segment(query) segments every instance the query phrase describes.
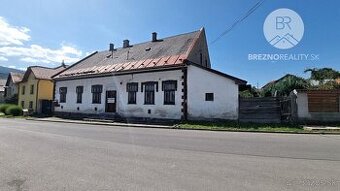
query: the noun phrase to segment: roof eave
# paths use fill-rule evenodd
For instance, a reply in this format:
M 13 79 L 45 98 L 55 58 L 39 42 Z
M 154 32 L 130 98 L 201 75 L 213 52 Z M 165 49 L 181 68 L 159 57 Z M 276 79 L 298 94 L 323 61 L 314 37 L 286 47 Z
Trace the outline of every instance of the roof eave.
M 241 85 L 246 85 L 247 83 L 247 81 L 230 75 L 224 73 L 210 68 L 205 67 L 195 63 L 188 60 L 186 60 L 186 64 L 195 66 L 208 71 L 212 72 L 216 74 L 232 80 L 236 83 L 234 84 Z

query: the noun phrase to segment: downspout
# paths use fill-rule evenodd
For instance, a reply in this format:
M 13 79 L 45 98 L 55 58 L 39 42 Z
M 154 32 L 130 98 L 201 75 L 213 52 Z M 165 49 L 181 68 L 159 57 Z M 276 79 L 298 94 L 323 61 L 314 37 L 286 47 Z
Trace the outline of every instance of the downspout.
M 38 103 L 39 91 L 39 87 L 40 79 L 38 79 L 36 91 L 36 103 L 35 110 L 38 114 Z

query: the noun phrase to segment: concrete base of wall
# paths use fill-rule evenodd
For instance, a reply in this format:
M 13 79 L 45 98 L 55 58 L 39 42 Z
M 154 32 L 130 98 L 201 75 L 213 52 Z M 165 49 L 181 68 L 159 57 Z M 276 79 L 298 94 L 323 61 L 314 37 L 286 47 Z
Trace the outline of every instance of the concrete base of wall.
M 108 120 L 110 120 L 114 122 L 135 123 L 150 124 L 173 124 L 181 122 L 179 121 L 181 120 L 171 119 L 166 119 L 150 118 L 134 117 L 130 117 L 126 118 L 119 115 L 117 113 L 113 114 L 109 114 L 105 113 L 101 114 L 89 114 L 79 113 L 59 112 L 55 112 L 53 116 L 66 119 L 73 119 L 78 120 L 89 119 Z
M 304 123 L 312 123 L 321 124 L 325 122 L 330 123 L 339 123 L 340 121 L 340 113 L 338 112 L 310 112 L 309 115 L 309 117 L 305 118 L 299 118 L 299 122 Z

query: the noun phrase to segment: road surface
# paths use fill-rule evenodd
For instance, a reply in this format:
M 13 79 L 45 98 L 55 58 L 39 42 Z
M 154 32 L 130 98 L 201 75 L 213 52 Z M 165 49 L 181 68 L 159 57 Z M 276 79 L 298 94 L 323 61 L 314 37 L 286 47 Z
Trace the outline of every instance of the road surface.
M 0 191 L 70 191 L 143 190 L 147 191 L 190 190 L 194 191 L 203 190 L 279 190 L 340 190 L 340 136 L 324 135 L 304 135 L 216 132 L 123 127 L 115 127 L 32 121 L 21 119 L 6 119 L 0 118 Z

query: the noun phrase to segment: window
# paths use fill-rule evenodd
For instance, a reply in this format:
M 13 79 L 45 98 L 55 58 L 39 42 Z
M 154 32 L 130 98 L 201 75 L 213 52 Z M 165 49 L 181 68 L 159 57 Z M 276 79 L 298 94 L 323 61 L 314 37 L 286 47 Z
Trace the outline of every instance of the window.
M 136 94 L 138 91 L 138 83 L 127 83 L 128 100 L 128 104 L 136 104 Z
M 30 88 L 30 94 L 33 94 L 34 92 L 34 85 L 31 85 Z
M 200 55 L 200 64 L 203 65 L 203 56 L 201 52 Z
M 205 96 L 205 101 L 214 101 L 214 93 L 206 93 Z
M 83 90 L 83 86 L 77 86 L 76 89 L 77 99 L 76 103 L 82 103 L 82 98 Z
M 21 101 L 21 107 L 24 108 L 25 107 L 24 102 L 25 101 Z
M 29 109 L 33 109 L 33 101 L 30 101 L 29 104 Z
M 142 84 L 142 93 L 143 91 L 143 85 L 145 90 L 144 104 L 150 105 L 155 104 L 155 90 L 158 91 L 158 82 L 146 82 Z
M 95 104 L 100 104 L 101 102 L 101 98 L 102 88 L 103 90 L 102 85 L 93 85 L 91 89 L 92 95 L 92 103 Z
M 65 103 L 66 101 L 67 87 L 60 87 L 59 89 L 60 99 L 60 103 Z
M 170 81 L 163 81 L 162 84 L 162 89 L 164 92 L 164 105 L 175 105 L 175 93 L 177 90 L 177 81 L 173 80 L 168 80 Z
M 22 89 L 22 95 L 26 94 L 25 93 L 25 86 L 23 86 Z

